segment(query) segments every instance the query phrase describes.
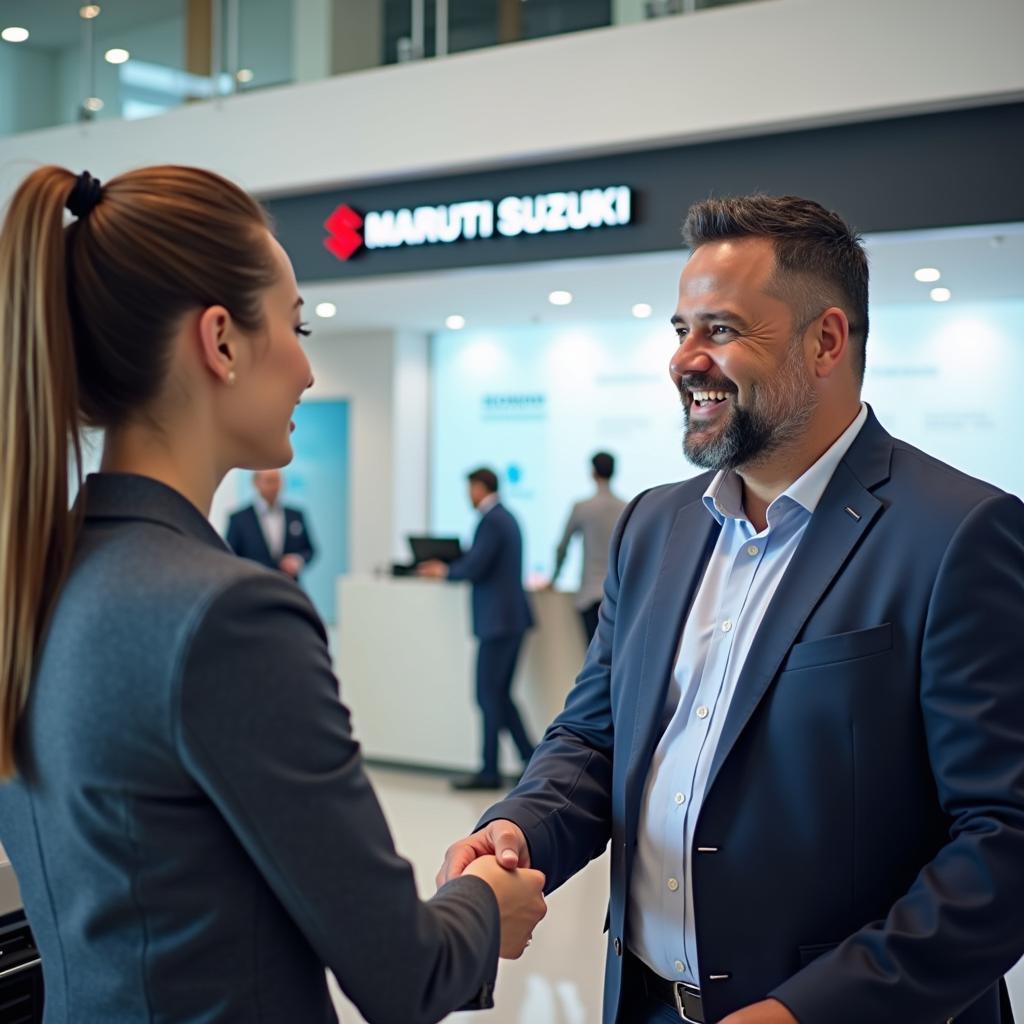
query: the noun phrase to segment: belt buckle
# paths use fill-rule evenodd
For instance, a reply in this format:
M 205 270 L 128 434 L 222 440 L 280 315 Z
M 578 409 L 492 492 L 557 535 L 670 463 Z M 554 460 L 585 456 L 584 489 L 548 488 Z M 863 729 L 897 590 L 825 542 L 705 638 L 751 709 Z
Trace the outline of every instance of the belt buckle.
M 685 983 L 677 982 L 672 986 L 679 1018 L 686 1024 L 704 1024 L 703 1010 L 699 988 Z M 696 1017 L 688 1016 L 688 1011 L 694 1011 L 700 1015 Z

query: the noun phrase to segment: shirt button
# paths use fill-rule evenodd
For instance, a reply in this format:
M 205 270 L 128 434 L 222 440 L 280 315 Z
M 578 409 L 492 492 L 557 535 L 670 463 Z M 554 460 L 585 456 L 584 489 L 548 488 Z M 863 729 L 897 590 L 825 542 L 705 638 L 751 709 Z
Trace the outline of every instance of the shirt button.
M 675 794 L 675 802 L 678 806 L 685 802 L 686 798 L 685 794 L 681 792 Z
M 733 624 L 731 620 L 725 620 L 721 626 L 722 631 L 727 633 L 731 631 L 733 627 Z
M 676 971 L 680 973 L 684 972 L 686 968 L 684 963 L 680 960 L 676 960 L 674 963 L 674 967 Z
M 679 882 L 674 878 L 669 878 L 667 882 L 667 886 L 670 891 L 674 892 L 678 890 L 679 886 Z
M 696 714 L 699 719 L 703 719 L 707 718 L 710 713 L 708 707 L 702 705 L 696 709 Z
M 755 545 L 749 545 L 747 548 L 748 555 L 752 556 L 756 556 L 759 552 L 759 548 Z

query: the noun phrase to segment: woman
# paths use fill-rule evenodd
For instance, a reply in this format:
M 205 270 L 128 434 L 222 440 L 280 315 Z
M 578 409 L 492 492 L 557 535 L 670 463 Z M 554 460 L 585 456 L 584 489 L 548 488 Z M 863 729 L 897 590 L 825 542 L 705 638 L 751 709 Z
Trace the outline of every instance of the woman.
M 51 166 L 30 174 L 11 201 L 0 239 L 0 776 L 0 837 L 15 867 L 45 968 L 47 1021 L 333 1021 L 324 965 L 370 1021 L 431 1022 L 469 1001 L 486 1006 L 500 953 L 516 957 L 544 911 L 539 873 L 507 871 L 491 859 L 421 903 L 409 865 L 396 854 L 337 693 L 322 625 L 302 592 L 283 576 L 232 556 L 206 521 L 214 490 L 231 467 L 276 468 L 291 460 L 290 416 L 312 379 L 298 336 L 306 333 L 292 267 L 256 203 L 230 182 L 201 170 L 168 166 L 130 172 L 107 184 Z M 105 430 L 102 472 L 90 477 L 68 515 L 68 465 L 80 463 L 79 426 Z M 65 205 L 76 219 L 64 228 Z

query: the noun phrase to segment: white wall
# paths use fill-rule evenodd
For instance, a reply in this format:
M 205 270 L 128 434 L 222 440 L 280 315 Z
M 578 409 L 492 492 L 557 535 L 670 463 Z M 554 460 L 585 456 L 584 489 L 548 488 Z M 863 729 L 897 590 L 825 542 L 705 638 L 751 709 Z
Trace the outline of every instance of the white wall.
M 678 17 L 613 27 L 367 71 L 196 105 L 139 123 L 98 123 L 0 139 L 0 201 L 14 188 L 27 160 L 86 166 L 101 178 L 138 164 L 169 160 L 211 166 L 265 195 L 323 186 L 622 149 L 933 110 L 1024 97 L 1024 65 L 1018 50 L 1024 34 L 1024 5 L 1018 0 L 859 0 L 760 0 Z
M 350 530 L 349 561 L 351 573 L 364 574 L 386 569 L 394 559 L 409 558 L 404 535 L 426 528 L 427 423 L 427 340 L 421 335 L 383 331 L 336 333 L 319 327 L 306 346 L 317 378 L 310 397 L 348 399 L 350 418 Z

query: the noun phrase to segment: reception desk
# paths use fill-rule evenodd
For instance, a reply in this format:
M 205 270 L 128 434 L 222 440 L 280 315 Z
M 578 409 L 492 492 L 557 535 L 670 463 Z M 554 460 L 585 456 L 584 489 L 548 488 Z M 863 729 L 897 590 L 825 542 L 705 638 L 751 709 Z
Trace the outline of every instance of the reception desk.
M 0 918 L 21 908 L 21 901 L 17 884 L 13 870 L 7 858 L 2 846 L 0 846 Z
M 338 635 L 335 664 L 341 683 L 342 698 L 352 711 L 355 732 L 368 759 L 405 765 L 471 771 L 480 767 L 480 718 L 475 699 L 475 641 L 471 632 L 470 585 L 409 578 L 341 577 L 338 583 Z M 570 594 L 546 591 L 529 593 L 536 624 L 524 640 L 512 692 L 535 742 L 560 709 L 582 663 L 585 647 L 581 624 Z M 502 737 L 501 770 L 511 773 L 519 771 L 518 759 Z

